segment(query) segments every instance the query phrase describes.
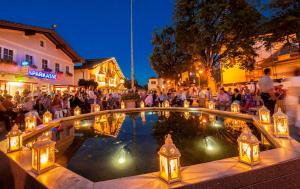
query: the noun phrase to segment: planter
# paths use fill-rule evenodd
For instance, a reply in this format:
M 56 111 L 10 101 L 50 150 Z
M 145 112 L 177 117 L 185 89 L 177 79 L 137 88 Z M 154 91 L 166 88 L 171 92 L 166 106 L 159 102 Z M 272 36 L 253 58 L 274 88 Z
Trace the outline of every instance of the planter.
M 127 108 L 136 108 L 136 100 L 124 100 L 125 106 Z

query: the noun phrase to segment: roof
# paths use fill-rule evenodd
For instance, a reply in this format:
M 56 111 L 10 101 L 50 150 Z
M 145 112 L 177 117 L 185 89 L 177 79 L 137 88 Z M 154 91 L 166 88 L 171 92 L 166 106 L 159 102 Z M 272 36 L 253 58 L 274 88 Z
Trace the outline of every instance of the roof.
M 34 35 L 37 33 L 43 34 L 45 36 L 51 41 L 55 44 L 57 49 L 61 49 L 65 54 L 71 58 L 73 62 L 83 62 L 83 60 L 71 47 L 62 37 L 60 37 L 58 33 L 53 29 L 44 28 L 30 25 L 12 22 L 4 20 L 0 20 L 0 28 L 13 30 L 24 31 L 25 35 Z

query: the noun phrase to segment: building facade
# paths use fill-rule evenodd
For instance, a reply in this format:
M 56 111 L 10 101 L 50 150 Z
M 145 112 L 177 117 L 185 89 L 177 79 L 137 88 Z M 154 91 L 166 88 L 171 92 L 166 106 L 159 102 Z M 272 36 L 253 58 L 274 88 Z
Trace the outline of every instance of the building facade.
M 116 60 L 113 56 L 112 58 L 86 59 L 84 63 L 79 65 L 75 66 L 75 82 L 77 86 L 80 79 L 89 80 L 93 80 L 97 82 L 98 84 L 98 88 L 104 92 L 104 93 L 117 92 L 121 92 L 127 89 L 124 86 L 125 81 L 125 77 Z
M 167 87 L 165 79 L 161 78 L 150 78 L 148 81 L 148 91 L 164 91 Z
M 70 87 L 74 86 L 74 63 L 82 61 L 81 57 L 60 37 L 54 29 L 48 29 L 0 20 L 0 90 L 7 90 L 11 94 L 18 90 L 20 92 L 25 89 L 32 91 L 37 89 L 46 90 L 67 89 Z

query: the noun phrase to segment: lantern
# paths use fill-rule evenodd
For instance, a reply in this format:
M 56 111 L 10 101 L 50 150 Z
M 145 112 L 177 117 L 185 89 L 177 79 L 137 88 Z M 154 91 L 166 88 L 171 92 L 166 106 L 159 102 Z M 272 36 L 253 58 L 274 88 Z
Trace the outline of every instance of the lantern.
M 212 110 L 215 109 L 215 103 L 213 101 L 209 101 L 208 104 L 208 109 Z
M 48 111 L 46 111 L 43 115 L 43 123 L 44 125 L 50 123 L 48 122 L 52 121 L 52 114 Z
M 237 138 L 239 149 L 239 161 L 241 162 L 252 166 L 258 164 L 260 161 L 260 157 L 259 142 L 257 138 L 252 134 L 251 130 L 247 127 L 245 127 L 242 132 L 238 139 Z
M 280 108 L 279 107 L 277 114 L 276 112 L 273 116 L 274 126 L 274 135 L 277 137 L 289 138 L 289 132 L 288 123 L 288 119 L 287 115 L 286 115 L 282 112 Z
M 7 151 L 8 153 L 21 150 L 22 148 L 22 133 L 19 129 L 17 125 L 15 124 L 12 128 L 10 132 L 8 133 L 7 138 Z
M 100 105 L 99 105 L 95 103 L 96 104 L 91 104 L 91 112 L 99 112 L 100 110 Z
M 35 174 L 40 174 L 45 172 L 53 168 L 54 167 L 55 159 L 55 142 L 51 140 L 46 136 L 43 135 L 39 137 L 36 142 L 32 144 L 32 166 L 33 172 L 37 173 Z
M 100 122 L 102 116 L 100 115 L 101 116 L 97 115 L 99 116 L 95 116 L 95 121 L 93 122 L 97 122 L 95 123 Z
M 77 116 L 81 114 L 81 110 L 80 107 L 77 106 L 74 110 L 74 116 Z
M 240 105 L 238 103 L 234 102 L 231 104 L 231 112 L 240 112 Z
M 270 122 L 270 111 L 264 106 L 262 106 L 259 110 L 259 119 L 261 123 L 269 124 Z
M 170 183 L 181 180 L 180 163 L 180 157 L 181 155 L 179 151 L 173 143 L 172 139 L 170 134 L 168 134 L 165 139 L 165 143 L 160 149 L 158 153 L 159 157 L 160 171 L 160 178 L 161 178 L 167 182 Z
M 144 101 L 141 101 L 140 104 L 140 108 L 144 108 L 145 106 Z
M 36 116 L 31 112 L 28 117 L 27 115 L 25 118 L 25 131 L 33 131 L 31 130 L 35 129 L 36 125 L 37 125 Z
M 163 103 L 163 107 L 165 108 L 169 108 L 170 106 L 170 104 L 168 100 L 165 100 Z
M 121 101 L 121 109 L 125 109 L 125 105 L 124 101 Z
M 190 103 L 188 102 L 190 101 L 185 100 L 184 103 L 184 108 L 188 108 Z
M 142 122 L 144 125 L 146 122 L 145 112 L 143 112 L 145 111 L 141 112 L 141 116 Z

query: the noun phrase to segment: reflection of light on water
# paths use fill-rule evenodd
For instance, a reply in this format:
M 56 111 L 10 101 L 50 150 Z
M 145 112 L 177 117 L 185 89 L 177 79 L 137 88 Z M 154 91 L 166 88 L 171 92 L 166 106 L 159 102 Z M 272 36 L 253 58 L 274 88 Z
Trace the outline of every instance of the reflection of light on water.
M 220 147 L 217 142 L 214 138 L 215 137 L 209 136 L 208 136 L 204 138 L 202 143 L 200 144 L 202 144 L 201 147 L 202 148 L 208 153 L 217 153 L 220 149 Z
M 113 156 L 112 159 L 113 168 L 114 167 L 117 169 L 124 169 L 129 168 L 127 167 L 131 164 L 132 158 L 130 152 L 122 145 Z
M 221 121 L 217 120 L 213 122 L 212 125 L 213 127 L 217 128 L 221 128 L 222 126 L 222 125 Z

